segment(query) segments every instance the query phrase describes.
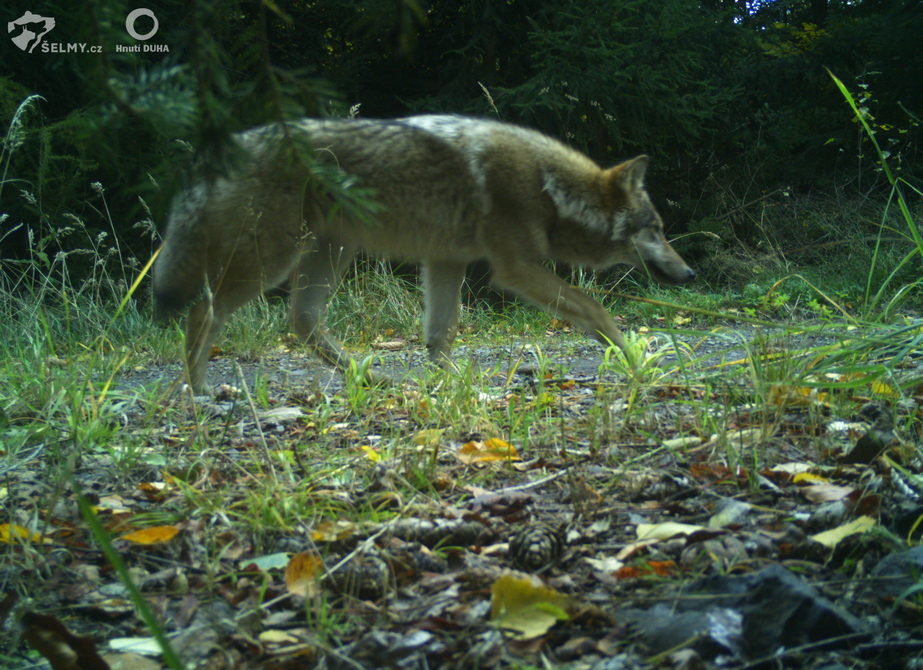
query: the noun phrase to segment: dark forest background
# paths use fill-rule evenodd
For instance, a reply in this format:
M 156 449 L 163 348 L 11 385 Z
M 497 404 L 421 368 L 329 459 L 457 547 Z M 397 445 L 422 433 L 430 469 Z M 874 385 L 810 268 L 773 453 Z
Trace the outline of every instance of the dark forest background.
M 0 252 L 7 281 L 27 262 L 51 265 L 63 254 L 72 254 L 68 271 L 77 277 L 92 274 L 100 256 L 74 252 L 107 237 L 138 268 L 156 246 L 166 207 L 194 157 L 220 151 L 233 131 L 282 118 L 357 113 L 370 118 L 436 111 L 480 115 L 528 125 L 569 142 L 607 165 L 643 151 L 653 157 L 649 189 L 672 234 L 693 233 L 678 246 L 712 281 L 732 280 L 753 271 L 752 259 L 769 252 L 808 265 L 851 250 L 842 245 L 869 245 L 891 190 L 866 137 L 826 69 L 850 88 L 894 171 L 910 184 L 919 184 L 923 162 L 920 147 L 923 100 L 923 6 L 918 0 L 460 0 L 342 0 L 239 2 L 150 2 L 160 27 L 149 43 L 166 44 L 170 53 L 119 53 L 115 46 L 137 44 L 125 31 L 125 18 L 137 2 L 6 2 L 2 13 L 9 22 L 28 10 L 57 18 L 49 42 L 102 44 L 102 54 L 24 53 L 7 40 L 0 63 L 0 133 L 5 135 L 0 162 Z

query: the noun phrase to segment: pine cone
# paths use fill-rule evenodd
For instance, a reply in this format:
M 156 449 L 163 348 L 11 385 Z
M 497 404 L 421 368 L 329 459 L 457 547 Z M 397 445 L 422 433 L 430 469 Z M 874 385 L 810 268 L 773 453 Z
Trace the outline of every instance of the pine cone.
M 509 546 L 509 554 L 511 561 L 516 568 L 526 572 L 541 572 L 557 563 L 562 553 L 565 541 L 565 528 L 563 524 L 554 526 L 543 523 L 534 523 L 521 528 L 512 539 Z

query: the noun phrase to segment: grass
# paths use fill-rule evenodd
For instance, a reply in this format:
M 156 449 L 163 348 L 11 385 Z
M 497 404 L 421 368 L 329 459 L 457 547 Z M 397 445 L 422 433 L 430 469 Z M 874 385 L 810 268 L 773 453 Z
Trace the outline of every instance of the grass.
M 402 353 L 380 355 L 393 362 L 419 350 L 421 301 L 418 290 L 378 262 L 360 266 L 331 303 L 330 323 L 360 360 L 341 387 L 277 383 L 265 372 L 239 385 L 242 391 L 218 407 L 199 406 L 169 392 L 160 365 L 178 360 L 181 347 L 179 328 L 153 326 L 140 303 L 125 298 L 142 263 L 123 257 L 113 239 L 92 237 L 79 219 L 71 220 L 71 232 L 91 240 L 84 253 L 50 257 L 39 243 L 31 259 L 4 262 L 0 300 L 0 472 L 4 472 L 3 521 L 48 534 L 53 548 L 25 541 L 0 544 L 6 588 L 19 593 L 18 611 L 55 611 L 72 626 L 88 625 L 60 609 L 55 579 L 39 577 L 104 561 L 80 553 L 68 539 L 74 533 L 108 556 L 152 636 L 165 641 L 166 624 L 145 608 L 124 555 L 141 568 L 140 553 L 112 540 L 126 530 L 165 524 L 184 528 L 186 540 L 157 559 L 187 566 L 196 596 L 240 596 L 235 625 L 270 610 L 284 587 L 250 565 L 280 552 L 312 551 L 329 570 L 372 531 L 397 519 L 413 519 L 420 509 L 443 510 L 445 519 L 479 491 L 531 486 L 546 475 L 561 485 L 560 497 L 573 515 L 590 514 L 602 504 L 599 490 L 630 498 L 632 491 L 647 490 L 665 454 L 682 460 L 690 449 L 706 453 L 728 495 L 754 489 L 767 461 L 820 458 L 826 418 L 854 415 L 857 404 L 872 399 L 889 404 L 911 397 L 923 380 L 911 361 L 923 341 L 920 322 L 898 312 L 913 306 L 920 280 L 906 271 L 921 250 L 903 190 L 910 186 L 896 178 L 879 228 L 901 238 L 904 252 L 886 251 L 884 237 L 878 238 L 864 289 L 851 292 L 819 264 L 812 275 L 776 256 L 735 291 L 642 289 L 622 280 L 616 294 L 609 278 L 575 272 L 571 281 L 602 300 L 627 323 L 629 353 L 596 347 L 585 353 L 586 338 L 537 310 L 515 303 L 499 311 L 480 304 L 463 307 L 454 370 L 420 371 L 412 385 L 381 388 L 360 383 L 371 345 L 397 337 L 410 343 Z M 252 362 L 290 346 L 283 300 L 255 301 L 237 313 L 223 334 L 223 357 Z M 373 619 L 363 602 L 321 589 L 303 601 L 302 618 L 317 649 L 330 651 Z M 512 444 L 537 472 L 516 469 L 511 462 L 494 467 L 459 467 L 454 454 L 459 445 L 493 439 Z M 33 658 L 12 634 L 2 633 L 0 665 L 26 668 Z M 70 263 L 96 258 L 88 280 L 73 282 Z M 300 417 L 284 421 L 265 420 L 263 412 L 281 407 L 298 408 Z M 919 434 L 920 417 L 912 413 L 898 417 L 901 435 Z M 124 375 L 155 367 L 146 384 L 125 384 Z M 73 507 L 75 487 L 98 504 Z M 455 561 L 467 551 L 462 543 L 442 553 Z M 41 485 L 31 489 L 28 474 L 41 472 Z M 800 416 L 797 434 L 789 426 L 793 412 Z M 592 379 L 581 381 L 590 356 Z M 715 348 L 725 332 L 729 345 Z

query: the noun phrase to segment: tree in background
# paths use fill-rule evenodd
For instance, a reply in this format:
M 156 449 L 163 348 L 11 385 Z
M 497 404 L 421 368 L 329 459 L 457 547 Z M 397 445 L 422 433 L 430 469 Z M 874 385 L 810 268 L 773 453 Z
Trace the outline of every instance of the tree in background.
M 728 198 L 715 199 L 718 190 L 738 204 L 775 189 L 872 188 L 877 179 L 857 127 L 826 74 L 825 65 L 858 91 L 883 143 L 905 175 L 920 174 L 919 122 L 923 107 L 923 53 L 918 46 L 923 14 L 916 0 L 565 0 L 552 4 L 530 0 L 318 0 L 314 2 L 160 2 L 152 5 L 161 26 L 156 39 L 170 46 L 169 54 L 115 52 L 115 44 L 131 44 L 123 20 L 136 4 L 115 0 L 103 3 L 44 2 L 42 12 L 57 17 L 55 40 L 104 45 L 103 54 L 28 54 L 7 42 L 0 86 L 0 112 L 7 127 L 23 100 L 37 93 L 3 146 L 0 210 L 5 259 L 32 254 L 37 240 L 48 240 L 48 253 L 72 243 L 60 235 L 70 214 L 86 222 L 88 234 L 109 229 L 104 210 L 122 243 L 144 257 L 151 244 L 133 225 L 146 218 L 145 203 L 157 222 L 190 161 L 222 170 L 231 133 L 256 124 L 304 115 L 342 115 L 356 103 L 364 116 L 392 116 L 423 111 L 471 113 L 527 124 L 573 143 L 605 163 L 642 151 L 653 154 L 654 191 L 678 204 L 670 219 L 697 220 L 728 209 Z M 32 5 L 16 0 L 2 10 L 11 21 Z

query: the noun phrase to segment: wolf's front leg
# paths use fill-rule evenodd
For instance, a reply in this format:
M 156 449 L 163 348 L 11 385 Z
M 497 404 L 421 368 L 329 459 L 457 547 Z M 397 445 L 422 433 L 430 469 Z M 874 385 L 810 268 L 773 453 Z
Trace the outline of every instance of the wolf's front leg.
M 556 317 L 574 324 L 582 329 L 595 339 L 604 344 L 613 343 L 625 351 L 625 340 L 608 311 L 592 298 L 581 291 L 570 286 L 551 271 L 536 263 L 511 259 L 491 260 L 494 271 L 493 281 L 499 286 L 512 291 L 537 306 L 547 311 Z
M 312 249 L 303 254 L 292 277 L 291 311 L 293 328 L 322 360 L 342 371 L 348 369 L 350 358 L 326 327 L 325 320 L 327 301 L 340 282 L 343 274 L 354 256 L 354 250 L 329 240 L 319 239 Z
M 450 348 L 457 332 L 460 291 L 465 275 L 467 263 L 454 261 L 439 261 L 429 260 L 424 262 L 422 275 L 425 301 L 425 342 L 430 361 L 443 366 L 450 362 Z

